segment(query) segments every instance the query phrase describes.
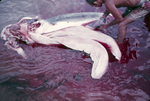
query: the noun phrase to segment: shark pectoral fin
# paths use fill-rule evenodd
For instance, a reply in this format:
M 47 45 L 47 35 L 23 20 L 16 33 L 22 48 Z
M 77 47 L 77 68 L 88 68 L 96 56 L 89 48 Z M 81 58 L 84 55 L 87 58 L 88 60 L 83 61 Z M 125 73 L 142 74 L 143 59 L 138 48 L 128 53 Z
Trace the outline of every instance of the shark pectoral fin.
M 92 71 L 91 74 L 92 78 L 96 79 L 100 79 L 106 71 L 108 66 L 108 55 L 106 50 L 102 45 L 98 43 L 93 40 L 86 39 L 84 38 L 73 36 L 67 36 L 63 37 L 60 37 L 56 38 L 57 41 L 62 44 L 65 45 L 65 46 L 75 50 L 83 51 L 89 54 L 90 54 L 91 58 L 93 61 Z

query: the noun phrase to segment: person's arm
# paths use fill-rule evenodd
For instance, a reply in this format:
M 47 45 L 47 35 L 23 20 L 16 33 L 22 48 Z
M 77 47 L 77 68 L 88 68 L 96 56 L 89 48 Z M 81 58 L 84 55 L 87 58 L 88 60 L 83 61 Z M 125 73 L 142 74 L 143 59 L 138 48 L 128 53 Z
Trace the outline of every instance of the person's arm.
M 114 20 L 113 20 L 109 23 L 107 24 L 107 28 L 114 25 L 118 23 L 118 20 L 117 22 L 115 18 Z
M 123 21 L 124 17 L 123 19 L 122 15 L 116 7 L 112 0 L 108 0 L 105 4 L 106 8 L 108 11 L 109 12 L 114 16 L 115 20 L 115 22 L 119 23 L 119 22 Z M 113 20 L 113 22 L 114 22 L 114 21 Z
M 109 12 L 113 15 L 115 19 L 109 23 L 107 24 L 101 24 L 103 25 L 99 28 L 105 29 L 120 22 L 124 20 L 122 19 L 124 19 L 119 11 L 115 6 L 112 0 L 107 0 L 105 3 L 106 8 L 108 11 Z

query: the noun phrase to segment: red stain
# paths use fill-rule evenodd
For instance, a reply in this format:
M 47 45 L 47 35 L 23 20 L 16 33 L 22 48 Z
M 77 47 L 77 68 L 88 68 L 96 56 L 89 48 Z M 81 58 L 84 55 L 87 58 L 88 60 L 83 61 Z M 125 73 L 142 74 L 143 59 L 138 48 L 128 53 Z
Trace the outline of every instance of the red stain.
M 129 40 L 129 38 L 127 39 L 125 39 L 123 44 L 118 44 L 119 47 L 121 51 L 122 56 L 121 59 L 121 63 L 128 63 L 130 59 L 137 59 L 137 57 L 136 52 L 137 54 L 136 50 L 132 50 L 131 47 Z

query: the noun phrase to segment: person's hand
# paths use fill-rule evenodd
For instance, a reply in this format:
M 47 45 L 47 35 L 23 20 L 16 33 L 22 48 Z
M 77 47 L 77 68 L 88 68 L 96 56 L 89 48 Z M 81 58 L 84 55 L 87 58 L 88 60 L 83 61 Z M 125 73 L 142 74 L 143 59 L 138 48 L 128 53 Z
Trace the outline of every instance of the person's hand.
M 108 28 L 107 24 L 101 24 L 100 29 L 107 29 Z
M 95 28 L 101 27 L 102 24 L 106 23 L 106 19 L 103 17 L 102 17 L 96 21 L 92 24 L 92 27 Z

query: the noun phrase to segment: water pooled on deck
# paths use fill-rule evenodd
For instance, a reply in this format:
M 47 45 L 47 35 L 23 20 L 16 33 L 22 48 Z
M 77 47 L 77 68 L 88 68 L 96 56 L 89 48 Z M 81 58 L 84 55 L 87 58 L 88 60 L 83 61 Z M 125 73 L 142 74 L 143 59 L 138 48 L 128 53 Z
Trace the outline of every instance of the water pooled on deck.
M 72 50 L 60 45 L 52 45 L 48 46 L 40 45 L 29 46 L 21 43 L 21 45 L 27 54 L 29 58 L 25 60 L 15 52 L 6 48 L 3 41 L 0 40 L 0 95 L 0 101 L 125 101 L 129 100 L 144 101 L 150 100 L 150 64 L 150 33 L 148 29 L 150 28 L 149 24 L 150 16 L 148 16 L 133 23 L 129 27 L 127 33 L 126 50 L 124 53 L 124 58 L 121 63 L 115 62 L 109 62 L 109 66 L 108 70 L 101 79 L 97 80 L 92 79 L 90 75 L 91 73 L 92 61 L 88 54 L 78 51 Z M 117 29 L 113 27 L 108 29 L 109 33 L 112 37 L 116 38 Z M 8 24 L 9 24 L 9 22 L 5 22 Z

